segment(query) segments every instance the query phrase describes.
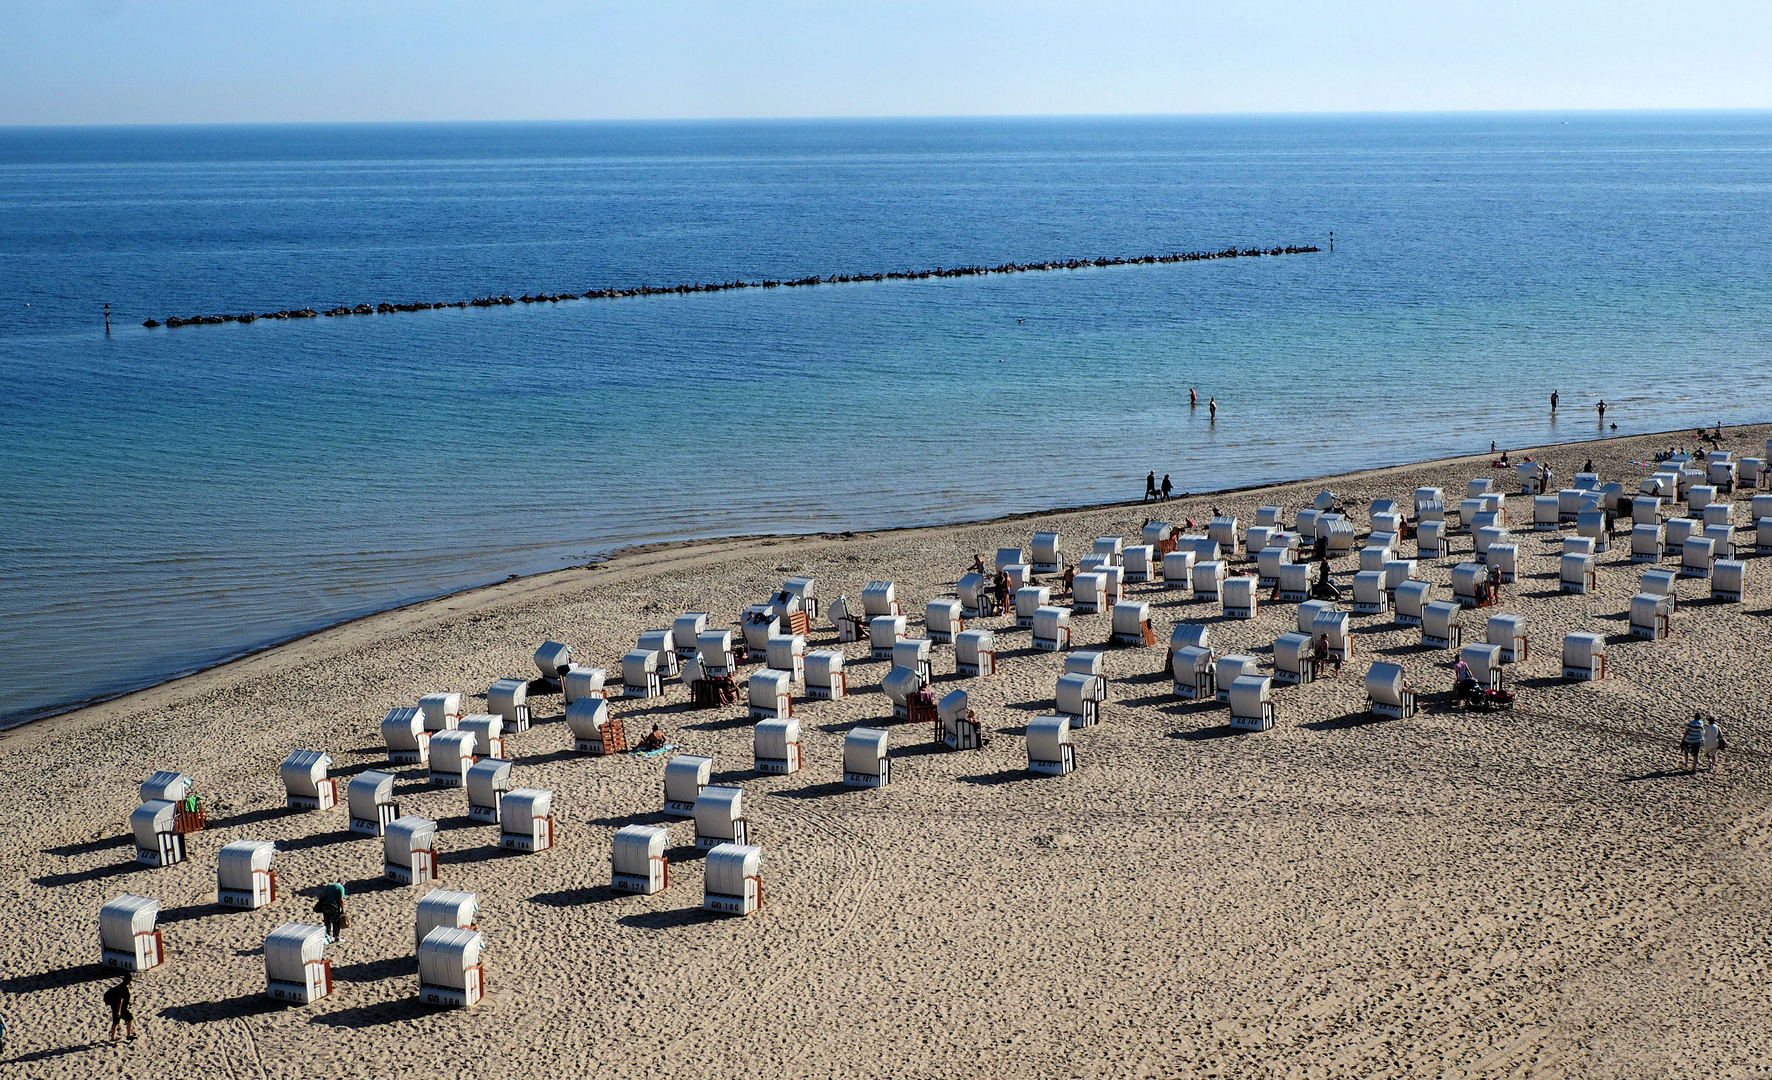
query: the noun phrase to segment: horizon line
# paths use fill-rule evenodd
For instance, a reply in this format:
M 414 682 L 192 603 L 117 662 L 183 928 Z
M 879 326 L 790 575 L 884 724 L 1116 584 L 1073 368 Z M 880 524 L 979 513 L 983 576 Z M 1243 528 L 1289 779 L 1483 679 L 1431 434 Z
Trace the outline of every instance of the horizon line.
M 1199 120 L 1372 119 L 1577 116 L 1590 117 L 1732 115 L 1772 114 L 1772 106 L 1709 106 L 1703 107 L 1559 108 L 1511 109 L 1223 111 L 1211 112 L 901 114 L 662 117 L 620 117 L 459 119 L 162 121 L 69 123 L 0 123 L 0 132 L 48 130 L 311 127 L 562 125 L 876 123 L 1085 120 Z

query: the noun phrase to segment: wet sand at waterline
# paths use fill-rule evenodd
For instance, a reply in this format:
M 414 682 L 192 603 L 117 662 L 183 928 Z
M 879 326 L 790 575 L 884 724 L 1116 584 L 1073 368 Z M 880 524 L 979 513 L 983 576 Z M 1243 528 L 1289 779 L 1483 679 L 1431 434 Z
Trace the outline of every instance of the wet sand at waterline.
M 671 887 L 653 898 L 610 891 L 609 838 L 624 823 L 661 821 L 663 759 L 574 755 L 557 695 L 530 699 L 538 723 L 508 740 L 516 784 L 555 791 L 556 848 L 534 856 L 497 851 L 497 827 L 468 822 L 462 790 L 430 790 L 417 768 L 398 770 L 402 812 L 440 820 L 441 886 L 479 894 L 489 997 L 470 1011 L 419 1006 L 411 935 L 418 888 L 382 884 L 380 842 L 346 833 L 345 811 L 287 814 L 276 764 L 294 747 L 327 749 L 339 778 L 384 763 L 380 717 L 430 691 L 462 690 L 473 712 L 495 678 L 534 675 L 533 649 L 552 637 L 613 674 L 638 634 L 693 609 L 724 625 L 790 575 L 815 574 L 823 601 L 890 578 L 917 635 L 925 601 L 947 593 L 970 558 L 1055 529 L 1073 561 L 1097 535 L 1135 536 L 1147 516 L 1204 522 L 1216 504 L 1248 524 L 1265 502 L 1296 510 L 1327 486 L 1345 499 L 1363 533 L 1368 500 L 1435 484 L 1455 500 L 1473 475 L 1515 493 L 1518 477 L 1477 456 L 1215 496 L 848 537 L 738 539 L 630 550 L 599 566 L 527 578 L 367 618 L 195 676 L 3 734 L 7 884 L 0 989 L 12 1076 L 171 1078 L 485 1075 L 856 1076 L 1743 1076 L 1764 1074 L 1772 1025 L 1772 812 L 1765 746 L 1772 559 L 1750 556 L 1743 604 L 1711 604 L 1707 582 L 1682 581 L 1669 641 L 1627 641 L 1625 611 L 1641 575 L 1623 538 L 1600 558 L 1596 594 L 1557 593 L 1559 534 L 1531 532 L 1531 499 L 1510 495 L 1522 577 L 1466 627 L 1502 611 L 1530 619 L 1530 658 L 1507 669 L 1513 712 L 1464 712 L 1449 701 L 1450 659 L 1386 616 L 1355 616 L 1354 654 L 1341 675 L 1275 692 L 1279 722 L 1265 734 L 1230 734 L 1225 707 L 1181 702 L 1158 666 L 1174 621 L 1207 621 L 1217 653 L 1249 653 L 1271 672 L 1273 639 L 1294 627 L 1296 605 L 1269 604 L 1250 622 L 1146 585 L 1160 647 L 1110 650 L 1103 723 L 1076 733 L 1077 772 L 1060 779 L 1028 774 L 1023 725 L 1050 708 L 1061 663 L 999 617 L 999 675 L 956 683 L 951 648 L 935 648 L 937 690 L 964 685 L 993 742 L 982 752 L 934 751 L 927 726 L 891 725 L 893 784 L 877 791 L 840 785 L 844 731 L 891 715 L 865 644 L 848 644 L 851 698 L 796 704 L 807 765 L 794 776 L 757 776 L 743 707 L 693 711 L 675 681 L 662 702 L 613 703 L 634 738 L 660 721 L 679 751 L 713 756 L 716 781 L 743 784 L 754 841 L 763 847 L 764 908 L 746 919 L 705 915 L 691 823 L 672 822 Z M 136 979 L 137 1042 L 104 1046 L 97 908 L 125 891 L 158 898 L 169 963 Z M 315 1005 L 288 1009 L 265 1000 L 263 938 L 285 920 L 309 921 L 320 884 L 344 880 L 354 925 L 330 957 L 336 991 Z M 160 767 L 195 777 L 211 821 L 174 868 L 136 869 L 125 825 L 141 780 Z M 250 914 L 216 906 L 215 851 L 240 838 L 276 841 L 280 900 Z M 1532 451 L 1569 481 L 1584 458 L 1633 490 L 1666 434 Z M 1423 701 L 1414 720 L 1368 721 L 1361 676 L 1374 658 L 1402 663 Z M 1694 707 L 1723 718 L 1731 772 L 1685 776 L 1675 740 Z M 1606 633 L 1608 679 L 1591 685 L 1560 680 L 1563 633 Z M 1079 647 L 1107 640 L 1108 614 L 1073 618 Z M 1471 540 L 1458 535 L 1452 560 L 1419 566 L 1443 590 Z M 1763 451 L 1767 428 L 1738 428 L 1725 441 L 1744 456 Z M 835 632 L 819 619 L 809 647 L 833 647 Z M 1344 588 L 1358 559 L 1333 563 Z

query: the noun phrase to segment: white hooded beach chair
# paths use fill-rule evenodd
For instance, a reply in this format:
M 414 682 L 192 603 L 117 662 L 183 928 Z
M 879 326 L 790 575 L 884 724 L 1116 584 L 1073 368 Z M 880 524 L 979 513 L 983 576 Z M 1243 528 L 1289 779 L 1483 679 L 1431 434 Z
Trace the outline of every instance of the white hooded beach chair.
M 1772 515 L 1757 518 L 1755 528 L 1756 532 L 1755 549 L 1757 554 L 1772 554 Z
M 1451 579 L 1453 599 L 1467 607 L 1475 607 L 1477 603 L 1477 591 L 1478 585 L 1486 582 L 1488 578 L 1487 568 L 1480 563 L 1458 563 L 1452 570 Z
M 289 1004 L 308 1004 L 330 995 L 332 988 L 330 962 L 324 958 L 326 935 L 324 928 L 317 925 L 288 922 L 271 931 L 265 939 L 263 949 L 266 968 L 267 994 L 272 1000 Z
M 908 667 L 916 671 L 925 684 L 932 681 L 932 642 L 927 638 L 903 638 L 894 645 L 890 658 L 894 666 Z
M 506 757 L 504 736 L 505 722 L 503 717 L 488 713 L 484 714 L 471 714 L 463 718 L 457 730 L 471 733 L 474 739 L 473 754 L 476 759 L 487 758 L 497 758 L 502 759 Z
M 740 621 L 741 634 L 751 657 L 760 657 L 766 654 L 769 642 L 783 633 L 781 620 L 770 612 L 768 605 L 751 605 L 742 613 Z
M 1385 584 L 1386 591 L 1394 605 L 1396 591 L 1406 582 L 1416 579 L 1417 562 L 1411 559 L 1392 559 L 1384 564 Z
M 1418 520 L 1438 520 L 1425 512 L 1436 507 L 1443 508 L 1445 499 L 1442 489 L 1435 487 L 1417 487 L 1414 492 L 1413 499 L 1415 510 Z
M 1665 525 L 1666 546 L 1669 554 L 1677 559 L 1680 555 L 1685 541 L 1695 535 L 1702 535 L 1702 522 L 1697 519 L 1682 517 L 1669 518 Z
M 782 775 L 798 772 L 801 766 L 801 742 L 799 720 L 786 716 L 759 721 L 753 729 L 754 770 L 760 773 Z
M 674 757 L 667 762 L 664 771 L 664 813 L 670 817 L 689 818 L 694 817 L 696 800 L 711 778 L 712 758 L 685 754 Z
M 772 638 L 767 648 L 766 665 L 768 669 L 787 673 L 790 682 L 803 682 L 805 675 L 806 640 L 803 635 L 795 634 Z
M 1495 526 L 1485 526 L 1477 529 L 1474 540 L 1475 561 L 1486 564 L 1486 555 L 1491 545 L 1509 543 L 1511 534 L 1507 528 Z
M 100 955 L 102 966 L 134 972 L 148 971 L 166 961 L 162 933 L 156 928 L 159 900 L 125 893 L 104 903 L 99 910 Z
M 1732 526 L 1734 522 L 1733 514 L 1734 504 L 1727 502 L 1712 502 L 1702 508 L 1702 522 L 1706 529 L 1717 526 Z
M 1055 688 L 1055 712 L 1069 721 L 1073 728 L 1093 727 L 1100 719 L 1099 710 L 1106 697 L 1106 682 L 1100 675 L 1077 672 L 1067 672 L 1059 676 Z
M 1751 490 L 1766 487 L 1768 474 L 1767 459 L 1758 457 L 1746 457 L 1740 461 L 1738 485 Z
M 1284 529 L 1284 507 L 1279 505 L 1266 505 L 1256 508 L 1255 524 L 1259 526 L 1270 527 Z
M 1017 628 L 1030 629 L 1033 624 L 1035 612 L 1041 607 L 1050 605 L 1050 589 L 1044 586 L 1030 586 L 1016 590 L 1013 598 L 1015 619 Z
M 1630 500 L 1631 516 L 1634 524 L 1658 524 L 1661 519 L 1660 513 L 1662 502 L 1661 497 L 1654 495 L 1636 496 Z
M 850 730 L 845 736 L 843 751 L 844 785 L 854 787 L 882 787 L 890 782 L 890 760 L 887 755 L 888 731 L 881 729 L 859 727 Z
M 1565 488 L 1559 490 L 1556 495 L 1558 506 L 1558 512 L 1561 519 L 1568 521 L 1572 521 L 1578 513 L 1584 499 L 1588 494 L 1585 490 L 1578 488 Z
M 566 672 L 571 670 L 572 646 L 551 640 L 540 644 L 533 658 L 543 680 L 550 685 L 550 689 L 558 689 Z
M 1713 549 L 1714 557 L 1718 559 L 1728 558 L 1733 554 L 1734 542 L 1734 526 L 1727 524 L 1705 525 L 1702 535 L 1713 542 Z
M 1395 592 L 1394 613 L 1394 622 L 1399 625 L 1408 626 L 1421 626 L 1425 605 L 1431 601 L 1433 586 L 1431 582 L 1412 578 L 1399 584 Z
M 429 767 L 429 781 L 433 786 L 448 787 L 457 787 L 465 785 L 467 771 L 474 763 L 477 738 L 475 732 L 456 730 L 436 732 L 432 737 Z
M 1678 578 L 1678 571 L 1670 570 L 1656 569 L 1647 571 L 1642 576 L 1638 592 L 1668 597 L 1672 601 L 1675 597 Z
M 153 801 L 179 802 L 187 797 L 193 784 L 191 778 L 175 771 L 161 770 L 153 773 L 140 785 L 139 796 L 142 803 Z
M 789 672 L 770 669 L 763 669 L 752 674 L 747 683 L 748 710 L 750 719 L 755 720 L 786 718 L 792 716 L 792 677 Z
M 1327 637 L 1330 653 L 1345 662 L 1352 655 L 1351 638 L 1351 618 L 1348 613 L 1339 611 L 1319 611 L 1313 619 L 1312 628 L 1313 635 L 1320 639 Z
M 482 999 L 485 989 L 482 955 L 484 944 L 483 936 L 478 930 L 438 927 L 428 933 L 416 949 L 419 974 L 419 998 L 426 1005 L 463 1008 L 472 1007 Z
M 1645 523 L 1635 523 L 1631 533 L 1631 563 L 1658 563 L 1663 559 L 1665 550 L 1665 527 L 1659 524 Z
M 1503 690 L 1503 679 L 1499 646 L 1491 644 L 1467 644 L 1460 649 L 1459 656 L 1468 667 L 1472 677 L 1479 687 L 1494 691 Z
M 1073 606 L 1077 614 L 1094 614 L 1103 610 L 1107 604 L 1108 578 L 1107 573 L 1093 572 L 1077 573 L 1073 581 Z
M 530 711 L 527 702 L 528 683 L 521 679 L 502 679 L 493 683 L 487 694 L 487 712 L 502 718 L 504 728 L 515 734 L 527 731 L 530 725 Z
M 1606 526 L 1606 512 L 1602 510 L 1587 510 L 1577 516 L 1577 535 L 1594 541 L 1596 552 L 1602 553 L 1608 550 L 1610 538 Z
M 1159 574 L 1159 564 L 1154 546 L 1146 544 L 1126 546 L 1123 555 L 1123 565 L 1125 572 L 1125 581 L 1129 583 L 1147 583 L 1153 581 Z
M 952 644 L 954 635 L 964 629 L 962 605 L 958 599 L 945 598 L 929 601 L 926 606 L 925 629 L 930 641 L 941 644 Z
M 1425 647 L 1446 650 L 1460 649 L 1462 642 L 1462 606 L 1456 602 L 1442 601 L 1431 601 L 1422 608 L 1422 643 Z
M 224 906 L 252 910 L 265 906 L 277 899 L 276 874 L 270 867 L 276 852 L 275 845 L 267 841 L 237 840 L 223 846 L 217 854 L 217 901 Z
M 549 790 L 529 788 L 517 788 L 503 794 L 499 801 L 500 845 L 502 849 L 533 853 L 553 847 L 554 821 L 551 813 L 553 793 Z
M 1237 677 L 1228 687 L 1227 698 L 1230 709 L 1229 726 L 1234 729 L 1255 732 L 1271 730 L 1275 720 L 1275 707 L 1271 699 L 1273 679 L 1256 674 L 1245 674 Z
M 1296 625 L 1298 632 L 1311 634 L 1317 614 L 1326 611 L 1332 612 L 1339 610 L 1335 602 L 1327 600 L 1308 600 L 1301 603 L 1296 613 Z
M 418 708 L 394 708 L 388 712 L 381 724 L 381 730 L 387 750 L 389 764 L 427 766 L 430 734 L 424 727 L 424 715 Z
M 293 810 L 328 810 L 338 805 L 337 782 L 328 775 L 333 761 L 328 753 L 312 750 L 293 750 L 280 763 L 279 771 L 286 790 L 286 808 Z
M 1202 562 L 1197 562 L 1194 568 L 1193 593 L 1195 599 L 1216 602 L 1220 601 L 1220 590 L 1228 575 L 1228 568 L 1222 560 L 1209 560 Z
M 1171 523 L 1159 521 L 1149 521 L 1142 526 L 1140 538 L 1142 544 L 1151 546 L 1156 552 L 1160 556 L 1173 547 L 1174 527 Z
M 1495 543 L 1490 546 L 1484 556 L 1484 565 L 1495 569 L 1501 583 L 1515 583 L 1518 579 L 1519 545 L 1512 541 L 1505 543 Z
M 400 885 L 421 884 L 436 880 L 438 872 L 436 834 L 437 828 L 435 821 L 417 817 L 401 817 L 389 823 L 383 834 L 383 877 Z
M 1343 519 L 1329 521 L 1327 536 L 1327 550 L 1331 553 L 1340 554 L 1353 550 L 1357 537 L 1356 529 L 1352 523 Z
M 1478 477 L 1467 480 L 1466 499 L 1473 499 L 1492 492 L 1494 487 L 1494 479 L 1487 477 Z
M 915 668 L 894 665 L 881 680 L 881 689 L 890 702 L 894 719 L 908 721 L 910 717 L 911 702 L 928 683 Z
M 1279 565 L 1277 581 L 1280 598 L 1283 602 L 1303 603 L 1309 599 L 1314 563 L 1288 563 Z
M 1222 704 L 1229 704 L 1232 684 L 1240 677 L 1259 674 L 1259 665 L 1255 657 L 1242 654 L 1228 654 L 1216 659 L 1214 663 L 1214 680 L 1216 687 L 1215 699 Z
M 1562 593 L 1583 595 L 1593 592 L 1596 588 L 1596 574 L 1593 556 L 1576 553 L 1566 553 L 1561 556 L 1559 572 L 1559 586 Z
M 798 601 L 800 610 L 805 612 L 810 620 L 818 617 L 820 610 L 817 594 L 815 577 L 802 575 L 788 578 L 784 581 L 781 592 Z
M 1042 775 L 1062 776 L 1074 771 L 1076 764 L 1071 735 L 1071 724 L 1066 717 L 1053 715 L 1034 717 L 1026 726 L 1026 739 L 1029 758 L 1029 770 Z
M 874 660 L 890 660 L 897 644 L 905 635 L 907 623 L 904 616 L 876 616 L 869 624 L 870 657 Z
M 1178 538 L 1178 548 L 1190 548 L 1194 551 L 1196 565 L 1201 562 L 1217 560 L 1222 557 L 1220 545 L 1208 535 L 1190 534 Z
M 1370 714 L 1401 720 L 1413 717 L 1416 711 L 1416 694 L 1406 679 L 1402 667 L 1394 663 L 1378 662 L 1369 666 L 1365 679 L 1365 687 Z
M 1716 543 L 1713 538 L 1702 536 L 1694 536 L 1687 539 L 1682 548 L 1682 557 L 1680 575 L 1684 577 L 1705 579 L 1710 577 L 1716 560 Z
M 944 743 L 948 748 L 958 750 L 976 750 L 982 747 L 982 733 L 981 726 L 969 706 L 969 697 L 964 690 L 956 690 L 943 697 L 937 705 L 937 709 Z
M 658 668 L 659 653 L 651 650 L 633 649 L 622 657 L 623 694 L 624 698 L 636 698 L 647 699 L 662 696 L 662 680 Z
M 455 729 L 462 714 L 462 694 L 458 692 L 443 692 L 424 695 L 419 699 L 418 707 L 424 718 L 424 730 L 431 732 Z
M 439 928 L 477 930 L 478 902 L 476 893 L 434 888 L 420 899 L 415 908 L 415 950 L 430 932 Z
M 1028 563 L 1025 549 L 1017 547 L 1018 548 L 997 548 L 994 560 L 994 569 L 999 572 L 1012 565 L 1024 565 Z
M 1185 700 L 1200 701 L 1214 700 L 1216 694 L 1216 688 L 1213 658 L 1211 650 L 1195 646 L 1185 646 L 1172 653 L 1171 664 L 1175 695 Z
M 1317 536 L 1317 521 L 1326 513 L 1311 507 L 1299 511 L 1295 518 L 1294 529 L 1300 536 L 1310 541 L 1314 541 Z
M 626 749 L 625 731 L 616 719 L 606 700 L 600 697 L 578 699 L 567 708 L 566 721 L 573 740 L 573 751 L 596 756 L 606 756 Z
M 1565 635 L 1563 646 L 1562 677 L 1574 681 L 1598 681 L 1605 678 L 1606 639 L 1604 635 L 1589 633 L 1570 633 Z
M 638 636 L 636 647 L 637 651 L 652 651 L 658 655 L 657 669 L 661 679 L 678 676 L 680 669 L 680 661 L 677 650 L 674 629 L 668 629 L 646 631 Z
M 1418 558 L 1428 560 L 1450 557 L 1451 551 L 1450 533 L 1447 524 L 1443 521 L 1428 521 L 1420 524 L 1417 531 Z
M 1113 644 L 1132 647 L 1147 647 L 1155 644 L 1155 636 L 1150 623 L 1150 606 L 1146 601 L 1123 601 L 1113 605 L 1110 640 Z
M 1632 597 L 1629 609 L 1630 631 L 1633 636 L 1652 641 L 1662 640 L 1669 636 L 1674 599 L 1670 596 L 1640 593 Z
M 869 620 L 884 616 L 898 616 L 902 614 L 900 607 L 895 595 L 895 584 L 889 581 L 870 581 L 864 588 L 862 593 L 863 611 L 864 617 Z
M 1385 564 L 1393 559 L 1395 555 L 1394 543 L 1381 543 L 1369 543 L 1358 550 L 1357 571 L 1382 571 Z M 1393 534 L 1384 534 L 1383 539 L 1387 541 L 1391 540 Z
M 808 700 L 837 700 L 846 696 L 846 672 L 844 668 L 845 654 L 839 650 L 815 650 L 807 654 L 805 660 L 805 694 Z
M 1043 575 L 1057 575 L 1063 572 L 1063 559 L 1059 547 L 1059 535 L 1054 532 L 1038 532 L 1032 536 L 1032 556 L 1031 569 L 1033 573 Z
M 673 648 L 680 664 L 698 657 L 699 637 L 708 630 L 708 614 L 704 612 L 689 612 L 677 616 L 673 622 L 671 630 Z
M 1210 642 L 1210 626 L 1206 624 L 1178 622 L 1173 626 L 1161 671 L 1168 674 L 1172 669 L 1172 657 L 1183 648 L 1191 646 L 1205 650 L 1209 659 L 1212 654 Z
M 173 865 L 184 860 L 186 854 L 184 836 L 176 830 L 176 803 L 164 800 L 152 800 L 140 804 L 132 811 L 129 821 L 136 849 L 135 861 L 151 867 L 164 867 Z
M 1091 554 L 1104 559 L 1106 565 L 1120 565 L 1123 548 L 1123 537 L 1117 536 L 1105 536 L 1096 539 L 1092 545 Z
M 1477 516 L 1485 511 L 1485 503 L 1482 499 L 1474 498 L 1467 498 L 1459 504 L 1457 519 L 1458 526 L 1463 529 L 1469 529 Z
M 1015 592 L 1034 583 L 1033 572 L 1031 566 L 1027 564 L 1017 564 L 1004 568 L 1003 572 L 1010 594 Z
M 669 845 L 669 831 L 660 826 L 628 825 L 617 831 L 613 838 L 611 859 L 612 887 L 617 891 L 651 895 L 664 891 L 669 883 L 667 849 Z
M 994 675 L 996 670 L 996 647 L 994 631 L 986 629 L 965 630 L 957 636 L 955 643 L 957 674 L 962 677 L 981 677 Z
M 699 849 L 711 849 L 723 843 L 748 844 L 748 824 L 743 812 L 743 789 L 735 786 L 708 785 L 701 790 L 694 804 L 695 846 Z
M 1251 555 L 1255 555 L 1265 549 L 1274 537 L 1282 534 L 1284 530 L 1279 528 L 1259 526 L 1252 526 L 1245 533 L 1245 552 Z
M 1032 630 L 1032 646 L 1035 650 L 1055 652 L 1069 650 L 1071 643 L 1070 609 L 1047 605 L 1035 609 Z
M 984 574 L 968 573 L 961 576 L 956 585 L 956 589 L 961 607 L 961 618 L 972 618 L 983 617 L 995 607 L 990 591 L 992 583 Z
M 1406 520 L 1404 514 L 1393 511 L 1374 511 L 1371 515 L 1371 533 L 1376 534 L 1389 534 L 1398 535 L 1402 533 Z
M 1234 557 L 1242 553 L 1238 518 L 1226 515 L 1212 518 L 1207 525 L 1207 537 L 1218 544 L 1221 554 L 1226 557 Z
M 383 835 L 388 824 L 400 817 L 400 807 L 393 797 L 394 774 L 369 769 L 354 776 L 347 783 L 346 798 L 349 816 L 349 828 L 351 832 L 378 837 Z
M 1162 563 L 1162 575 L 1165 588 L 1172 589 L 1190 589 L 1195 560 L 1193 550 L 1174 550 L 1165 556 Z
M 1355 573 L 1353 580 L 1353 611 L 1357 614 L 1383 614 L 1389 610 L 1389 597 L 1386 587 L 1387 577 L 1384 571 L 1380 569 Z
M 1098 650 L 1079 650 L 1066 654 L 1061 672 L 1067 674 L 1073 673 L 1092 675 L 1105 677 L 1105 653 Z
M 1517 476 L 1520 484 L 1520 490 L 1522 494 L 1537 496 L 1542 493 L 1542 474 L 1540 464 L 1536 462 L 1521 461 L 1516 467 Z
M 1290 632 L 1279 636 L 1274 643 L 1275 681 L 1283 684 L 1302 685 L 1314 681 L 1314 639 L 1310 634 Z
M 723 914 L 746 916 L 758 910 L 761 904 L 761 849 L 757 846 L 730 843 L 716 846 L 706 856 L 703 909 Z
M 466 793 L 468 815 L 472 820 L 496 824 L 500 822 L 501 797 L 513 788 L 511 762 L 495 759 L 487 759 L 476 762 L 467 772 L 464 785 Z
M 1486 642 L 1500 647 L 1499 662 L 1503 664 L 1524 663 L 1529 657 L 1530 645 L 1526 617 L 1521 615 L 1499 614 L 1489 617 L 1486 626 Z
M 704 631 L 697 639 L 697 658 L 704 678 L 712 679 L 738 675 L 738 667 L 733 647 L 733 635 L 730 629 Z
M 1258 580 L 1255 576 L 1239 575 L 1226 578 L 1220 590 L 1223 616 L 1227 618 L 1240 619 L 1252 619 L 1257 617 L 1259 609 Z
M 1737 603 L 1742 601 L 1746 564 L 1741 561 L 1729 559 L 1718 559 L 1714 563 L 1711 581 L 1711 596 L 1714 601 Z
M 1294 550 L 1281 546 L 1275 545 L 1265 547 L 1258 552 L 1256 557 L 1259 586 L 1265 589 L 1272 589 L 1279 586 L 1282 566 L 1296 563 Z
M 1689 488 L 1687 495 L 1688 512 L 1701 512 L 1716 502 L 1718 492 L 1717 488 L 1708 484 L 1695 484 Z

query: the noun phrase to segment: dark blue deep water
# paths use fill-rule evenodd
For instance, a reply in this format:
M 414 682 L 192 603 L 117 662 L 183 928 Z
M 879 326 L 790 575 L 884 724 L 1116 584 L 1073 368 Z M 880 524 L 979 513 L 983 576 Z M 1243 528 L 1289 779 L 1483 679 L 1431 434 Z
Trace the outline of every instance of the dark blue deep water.
M 1595 398 L 1624 432 L 1768 419 L 1772 403 L 1772 119 L 1767 114 L 0 130 L 0 717 L 19 719 L 72 700 L 134 688 L 339 619 L 651 539 L 947 521 L 1135 495 L 1152 467 L 1194 491 L 1596 433 Z M 1323 243 L 1335 231 L 1334 254 L 148 330 L 146 317 L 422 300 L 1283 244 Z M 1222 404 L 1215 427 L 1185 405 L 1189 384 Z M 1555 388 L 1566 407 L 1553 425 L 1543 401 Z

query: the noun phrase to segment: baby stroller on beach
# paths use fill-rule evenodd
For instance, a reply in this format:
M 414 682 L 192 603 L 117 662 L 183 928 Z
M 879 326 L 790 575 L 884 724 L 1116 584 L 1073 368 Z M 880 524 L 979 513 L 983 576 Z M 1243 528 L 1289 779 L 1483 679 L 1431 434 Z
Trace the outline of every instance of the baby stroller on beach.
M 1476 708 L 1484 710 L 1503 709 L 1511 710 L 1515 697 L 1515 693 L 1500 689 L 1493 689 L 1479 686 L 1475 679 L 1467 677 L 1458 680 L 1452 691 L 1454 698 L 1465 708 Z

